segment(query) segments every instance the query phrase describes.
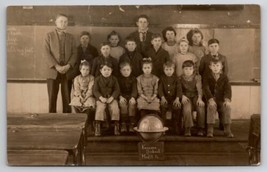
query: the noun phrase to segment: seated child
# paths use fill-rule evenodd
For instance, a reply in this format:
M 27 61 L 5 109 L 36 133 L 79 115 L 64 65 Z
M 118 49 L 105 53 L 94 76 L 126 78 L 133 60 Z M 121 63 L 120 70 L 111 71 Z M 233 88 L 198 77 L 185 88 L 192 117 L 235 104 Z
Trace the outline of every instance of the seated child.
M 163 69 L 163 64 L 168 61 L 169 61 L 170 57 L 169 58 L 169 53 L 161 47 L 162 43 L 162 38 L 160 34 L 158 33 L 152 35 L 152 39 L 151 41 L 152 47 L 147 51 L 146 56 L 146 57 L 150 57 L 152 60 L 153 65 L 152 74 L 157 75 L 155 76 L 159 77 L 164 74 Z
M 92 89 L 94 84 L 94 78 L 93 76 L 89 74 L 90 69 L 90 65 L 86 60 L 82 60 L 79 67 L 80 69 L 80 73 L 82 73 L 74 78 L 73 89 L 73 99 L 72 97 L 71 102 L 69 105 L 73 106 L 76 113 L 84 112 L 88 114 L 89 127 L 88 128 L 92 130 L 93 128 L 94 115 L 95 105 L 95 100 L 93 97 Z
M 210 39 L 208 42 L 208 46 L 209 54 L 206 55 L 201 59 L 199 69 L 199 74 L 203 77 L 201 78 L 205 78 L 206 75 L 209 75 L 209 73 L 212 73 L 210 67 L 209 67 L 212 60 L 212 59 L 219 60 L 222 62 L 223 68 L 221 72 L 222 72 L 226 75 L 228 75 L 228 65 L 227 58 L 223 55 L 219 53 L 219 41 L 216 39 Z M 219 115 L 219 127 L 222 131 L 224 129 L 223 126 L 221 112 Z
M 191 127 L 193 127 L 193 117 L 192 113 L 195 109 L 197 112 L 197 123 L 198 131 L 197 135 L 199 136 L 203 136 L 204 134 L 205 122 L 205 105 L 203 101 L 202 100 L 202 85 L 201 76 L 194 73 L 194 62 L 190 60 L 186 60 L 183 64 L 182 66 L 183 70 L 183 74 L 179 77 L 182 87 L 182 96 L 183 114 L 185 131 L 184 135 L 187 136 L 191 136 Z
M 206 48 L 203 44 L 203 40 L 204 38 L 203 34 L 199 29 L 195 28 L 196 29 L 192 29 L 187 33 L 186 37 L 187 35 L 187 39 L 189 42 L 189 52 L 193 53 L 194 54 L 195 54 L 198 59 L 198 61 L 199 63 L 201 59 L 206 53 L 207 55 L 208 50 Z M 199 67 L 199 64 L 198 65 Z
M 115 126 L 114 127 L 114 135 L 119 135 L 119 127 L 120 113 L 118 103 L 116 99 L 118 98 L 120 91 L 119 85 L 117 79 L 112 74 L 111 76 L 112 70 L 112 64 L 107 62 L 103 63 L 100 67 L 100 71 L 101 75 L 97 77 L 96 76 L 95 82 L 93 88 L 93 93 L 96 99 L 96 103 L 95 124 L 95 136 L 100 136 L 101 134 L 101 126 L 100 128 L 101 121 L 104 121 L 104 119 L 106 107 L 108 107 L 109 112 L 111 117 L 111 120 L 114 121 Z
M 168 52 L 170 57 L 170 60 L 173 60 L 174 55 L 178 53 L 178 46 L 179 46 L 176 41 L 176 32 L 174 28 L 170 26 L 168 27 L 166 27 L 162 32 L 163 38 L 165 42 L 162 44 L 162 48 Z
M 158 81 L 159 81 L 158 77 L 152 74 L 151 75 L 152 69 L 152 61 L 148 59 L 145 59 L 142 66 L 143 74 L 137 77 L 137 87 L 139 98 L 138 96 L 137 103 L 137 107 L 141 112 L 141 116 L 144 115 L 142 110 L 149 111 L 155 111 L 159 112 L 160 110 L 160 102 L 158 98 L 157 99 L 158 87 Z
M 174 73 L 175 69 L 175 64 L 171 61 L 169 61 L 164 64 L 163 69 L 164 67 L 164 75 L 162 75 L 159 81 L 159 88 L 158 92 L 159 96 L 161 99 L 161 112 L 163 119 L 163 120 L 166 125 L 166 118 L 168 118 L 169 113 L 172 117 L 172 123 L 177 134 L 180 134 L 181 130 L 181 120 L 182 120 L 180 112 L 181 108 L 181 104 L 179 100 L 182 96 L 182 91 L 181 84 L 178 79 Z
M 196 69 L 197 67 L 198 60 L 197 57 L 192 53 L 188 52 L 188 46 L 189 48 L 188 41 L 184 38 L 183 38 L 178 42 L 179 46 L 179 53 L 175 55 L 173 59 L 176 67 L 176 73 L 177 77 L 178 77 L 183 74 L 182 63 L 183 65 L 184 61 L 189 60 L 193 61 Z M 196 73 L 199 70 L 195 70 Z
M 112 31 L 107 37 L 107 39 L 110 43 L 110 47 L 111 47 L 110 51 L 110 55 L 116 59 L 117 61 L 118 62 L 122 54 L 124 54 L 125 51 L 124 48 L 119 45 L 120 40 L 120 36 L 119 35 L 116 31 Z
M 141 54 L 142 53 L 137 52 L 136 49 L 136 45 L 137 47 L 135 40 L 132 38 L 127 38 L 125 42 L 126 42 L 125 46 L 126 50 L 126 52 L 120 57 L 119 64 L 126 62 L 130 64 L 132 68 L 132 72 L 131 74 L 136 77 L 137 77 L 142 74 L 142 62 L 143 58 Z
M 124 62 L 120 64 L 120 71 L 121 75 L 118 79 L 119 84 L 121 92 L 120 93 L 119 103 L 121 115 L 121 132 L 127 132 L 127 126 L 129 126 L 129 132 L 134 132 L 133 128 L 135 124 L 136 120 L 136 106 L 137 90 L 136 79 L 135 77 L 131 75 L 132 70 L 130 64 L 126 62 Z
M 226 136 L 231 138 L 235 136 L 232 133 L 230 128 L 231 122 L 231 86 L 229 82 L 228 78 L 222 71 L 223 68 L 222 61 L 214 59 L 212 59 L 210 63 L 210 68 L 212 72 L 204 78 L 203 85 L 204 94 L 208 102 L 207 113 L 207 127 L 208 125 L 207 133 L 207 137 L 213 137 L 213 127 L 215 123 L 215 117 L 217 113 L 216 114 L 217 110 L 219 114 L 221 114 L 222 118 L 222 122 L 224 127 L 224 132 Z
M 100 56 L 95 58 L 93 62 L 91 74 L 96 77 L 100 75 L 100 66 L 105 63 L 111 63 L 113 67 L 112 74 L 113 75 L 117 77 L 118 75 L 118 62 L 114 57 L 110 56 L 110 50 L 111 48 L 109 43 L 107 42 L 103 42 L 100 46 L 101 55 Z

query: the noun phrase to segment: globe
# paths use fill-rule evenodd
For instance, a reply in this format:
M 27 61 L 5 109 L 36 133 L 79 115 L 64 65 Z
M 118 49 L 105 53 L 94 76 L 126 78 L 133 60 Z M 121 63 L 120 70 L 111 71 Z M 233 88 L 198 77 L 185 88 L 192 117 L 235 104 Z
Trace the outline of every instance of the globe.
M 159 116 L 151 114 L 145 116 L 139 121 L 138 126 L 133 129 L 138 132 L 143 140 L 144 141 L 150 142 L 158 140 L 163 134 L 164 132 L 168 130 L 168 128 L 166 127 L 164 127 L 163 123 Z

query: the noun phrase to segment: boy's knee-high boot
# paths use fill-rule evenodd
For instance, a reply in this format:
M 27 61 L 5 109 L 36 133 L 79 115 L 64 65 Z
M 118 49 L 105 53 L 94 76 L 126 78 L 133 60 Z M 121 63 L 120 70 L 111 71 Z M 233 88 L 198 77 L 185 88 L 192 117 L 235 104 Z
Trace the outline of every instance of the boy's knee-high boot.
M 224 132 L 227 137 L 231 138 L 235 137 L 234 136 L 231 131 L 230 124 L 224 124 Z
M 134 132 L 134 129 L 133 129 L 135 125 L 136 121 L 136 120 L 135 116 L 130 116 L 129 119 L 130 119 L 129 122 L 129 132 Z
M 95 121 L 95 136 L 101 136 L 101 128 L 100 123 L 101 125 L 100 121 Z
M 119 128 L 119 121 L 115 121 L 114 124 L 114 135 L 120 135 Z
M 207 127 L 208 125 L 207 132 L 207 137 L 213 137 L 213 124 L 208 124 Z

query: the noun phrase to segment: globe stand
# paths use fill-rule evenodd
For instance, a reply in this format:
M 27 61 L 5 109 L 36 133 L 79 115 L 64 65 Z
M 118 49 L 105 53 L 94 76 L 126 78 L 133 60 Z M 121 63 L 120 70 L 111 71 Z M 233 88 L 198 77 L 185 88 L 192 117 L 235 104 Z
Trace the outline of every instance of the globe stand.
M 163 126 L 163 123 L 161 118 L 157 115 L 153 114 L 149 114 L 141 118 L 141 119 L 138 124 L 134 129 L 138 134 L 143 142 L 138 142 L 138 146 L 139 160 L 153 161 L 158 160 L 164 160 L 164 142 L 160 141 L 161 142 L 158 142 L 160 138 L 168 128 Z

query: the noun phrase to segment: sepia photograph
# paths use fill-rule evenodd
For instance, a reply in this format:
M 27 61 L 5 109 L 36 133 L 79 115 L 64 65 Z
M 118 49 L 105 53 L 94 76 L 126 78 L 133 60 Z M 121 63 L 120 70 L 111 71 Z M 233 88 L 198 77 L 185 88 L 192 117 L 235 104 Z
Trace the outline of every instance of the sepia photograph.
M 254 4 L 213 4 L 191 5 L 173 4 L 169 5 L 60 5 L 48 6 L 29 5 L 23 6 L 8 6 L 6 10 L 6 113 L 6 156 L 8 166 L 185 166 L 261 166 L 261 27 L 261 6 Z

